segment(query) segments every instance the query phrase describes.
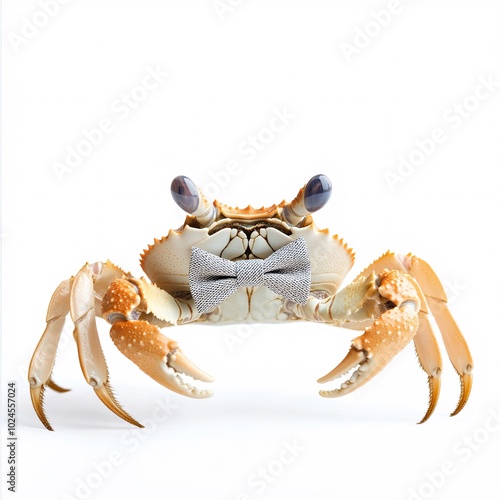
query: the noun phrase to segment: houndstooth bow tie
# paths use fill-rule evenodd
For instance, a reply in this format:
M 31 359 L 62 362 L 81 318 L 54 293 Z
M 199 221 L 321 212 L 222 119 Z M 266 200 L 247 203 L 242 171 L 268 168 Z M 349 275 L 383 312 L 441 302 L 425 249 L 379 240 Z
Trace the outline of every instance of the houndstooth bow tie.
M 299 238 L 279 249 L 265 259 L 255 259 L 232 261 L 222 258 L 196 247 L 192 248 L 189 270 L 189 285 L 196 307 L 200 313 L 207 312 L 222 302 L 239 288 L 246 287 L 266 286 L 278 295 L 297 303 L 304 305 L 309 295 L 311 280 L 311 273 L 308 249 L 304 239 Z

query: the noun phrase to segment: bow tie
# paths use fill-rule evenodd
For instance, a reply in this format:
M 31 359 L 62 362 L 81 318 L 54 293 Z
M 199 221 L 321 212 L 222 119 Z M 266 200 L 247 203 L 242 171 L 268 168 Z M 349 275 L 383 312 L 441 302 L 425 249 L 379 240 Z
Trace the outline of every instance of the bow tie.
M 265 259 L 253 259 L 233 261 L 222 258 L 196 247 L 192 247 L 189 269 L 189 285 L 196 307 L 201 314 L 214 308 L 232 294 L 239 288 L 265 286 L 277 294 L 294 302 L 304 305 L 309 295 L 311 280 L 311 273 L 308 249 L 304 239 L 299 238 L 279 249 Z

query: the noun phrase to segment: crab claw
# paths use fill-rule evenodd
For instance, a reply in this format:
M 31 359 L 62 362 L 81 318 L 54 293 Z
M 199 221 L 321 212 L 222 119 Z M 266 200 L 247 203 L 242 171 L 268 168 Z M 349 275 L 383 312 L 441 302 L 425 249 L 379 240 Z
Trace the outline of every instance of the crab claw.
M 176 342 L 162 335 L 158 327 L 142 320 L 133 320 L 129 321 L 120 321 L 113 324 L 110 333 L 112 339 L 117 348 L 129 359 L 133 362 L 144 372 L 163 386 L 179 394 L 192 398 L 203 399 L 212 396 L 212 390 L 201 390 L 184 381 L 180 374 L 186 375 L 196 380 L 207 382 L 213 382 L 213 378 L 194 365 L 181 351 Z
M 331 381 L 340 377 L 346 374 L 354 368 L 359 365 L 361 368 L 361 364 L 365 364 L 367 359 L 365 353 L 362 351 L 357 350 L 353 347 L 351 347 L 346 356 L 336 367 L 327 374 L 322 377 L 318 379 L 318 383 L 325 383 Z M 320 391 L 323 393 L 326 393 L 330 391 Z M 327 396 L 327 394 L 323 394 L 321 395 Z
M 320 395 L 328 398 L 339 397 L 348 394 L 361 386 L 369 380 L 383 368 L 376 368 L 374 363 L 369 361 L 374 359 L 368 357 L 366 351 L 356 349 L 352 345 L 345 358 L 329 373 L 318 379 L 318 383 L 325 383 L 341 377 L 349 373 L 356 368 L 349 378 L 342 382 L 340 388 L 332 390 L 321 390 Z
M 409 304 L 407 306 L 386 311 L 372 325 L 368 327 L 363 335 L 354 339 L 351 348 L 345 358 L 330 372 L 318 380 L 320 384 L 343 376 L 355 369 L 353 373 L 343 381 L 338 389 L 320 391 L 321 396 L 330 398 L 343 396 L 352 392 L 366 383 L 382 370 L 414 337 L 418 328 L 417 314 L 413 305 Z

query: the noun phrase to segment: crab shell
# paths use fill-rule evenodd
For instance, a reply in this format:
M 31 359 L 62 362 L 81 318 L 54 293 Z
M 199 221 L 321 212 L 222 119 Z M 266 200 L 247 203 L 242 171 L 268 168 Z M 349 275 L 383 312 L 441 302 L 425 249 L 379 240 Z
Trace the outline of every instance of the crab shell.
M 223 258 L 233 261 L 252 258 L 265 259 L 275 251 L 296 239 L 303 238 L 309 250 L 311 269 L 311 295 L 321 298 L 334 295 L 354 263 L 354 252 L 336 235 L 331 236 L 327 229 L 318 230 L 310 217 L 299 228 L 289 225 L 282 215 L 285 202 L 265 208 L 256 209 L 250 206 L 243 209 L 230 207 L 215 201 L 214 206 L 219 214 L 216 221 L 203 228 L 194 217 L 188 216 L 183 226 L 177 230 L 170 230 L 167 236 L 155 241 L 141 256 L 141 266 L 151 281 L 175 297 L 188 297 L 190 293 L 188 278 L 191 248 L 197 247 Z M 283 309 L 284 299 L 265 287 L 248 287 L 237 291 L 217 308 L 203 316 L 205 320 L 234 322 L 243 320 L 266 321 L 281 321 L 292 318 Z

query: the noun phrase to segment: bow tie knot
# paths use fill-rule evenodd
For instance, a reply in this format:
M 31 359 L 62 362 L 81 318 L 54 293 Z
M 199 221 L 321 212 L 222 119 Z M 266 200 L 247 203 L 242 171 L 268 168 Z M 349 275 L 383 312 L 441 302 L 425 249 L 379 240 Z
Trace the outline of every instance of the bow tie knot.
M 244 260 L 236 261 L 236 283 L 238 288 L 264 286 L 264 261 L 260 259 L 253 259 L 249 260 Z
M 196 247 L 192 247 L 189 271 L 189 282 L 191 293 L 198 311 L 202 313 L 211 310 L 232 294 L 239 288 L 266 286 L 277 294 L 296 303 L 305 304 L 310 293 L 311 276 L 309 256 L 304 238 L 299 238 L 279 249 L 265 259 L 254 259 L 231 261 L 217 256 Z

